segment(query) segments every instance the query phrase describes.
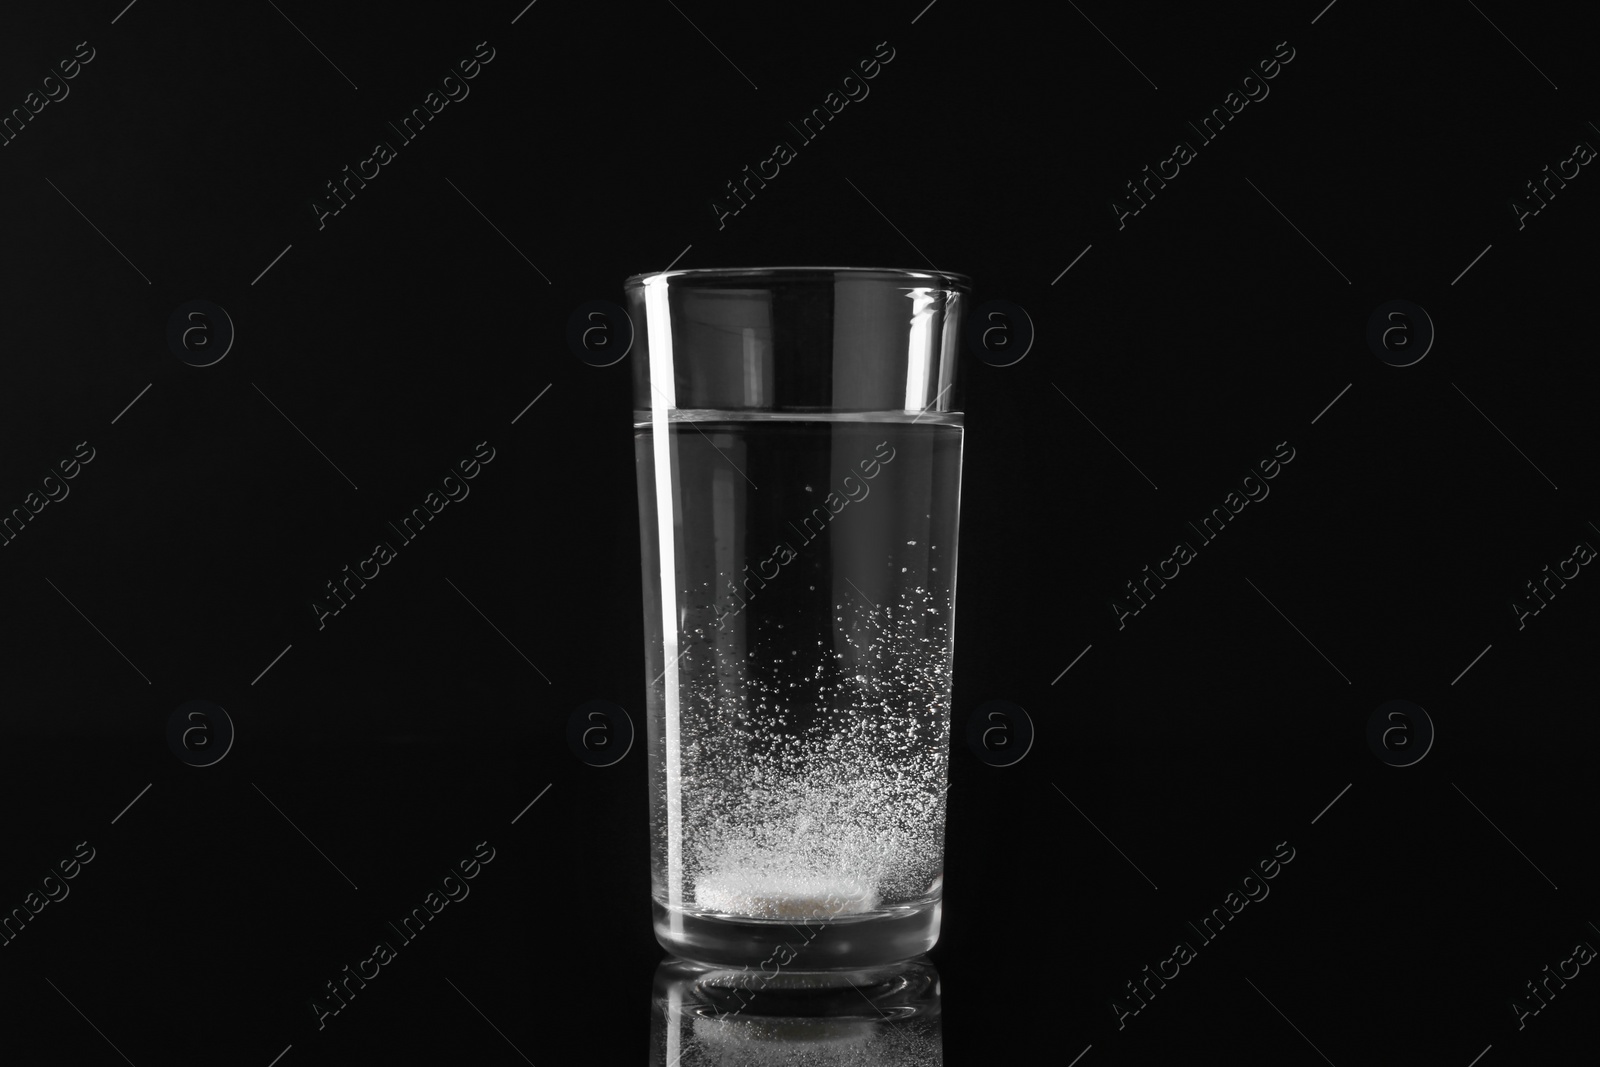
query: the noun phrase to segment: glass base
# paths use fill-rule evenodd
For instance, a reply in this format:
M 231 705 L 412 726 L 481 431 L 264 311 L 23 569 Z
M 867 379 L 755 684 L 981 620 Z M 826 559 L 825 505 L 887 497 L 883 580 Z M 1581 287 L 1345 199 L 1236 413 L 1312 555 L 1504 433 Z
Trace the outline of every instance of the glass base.
M 656 901 L 651 902 L 656 940 L 675 957 L 712 966 L 758 968 L 771 976 L 783 971 L 820 971 L 885 966 L 910 960 L 930 950 L 939 938 L 942 912 L 940 901 L 935 900 L 882 913 L 811 920 L 746 919 L 675 912 Z

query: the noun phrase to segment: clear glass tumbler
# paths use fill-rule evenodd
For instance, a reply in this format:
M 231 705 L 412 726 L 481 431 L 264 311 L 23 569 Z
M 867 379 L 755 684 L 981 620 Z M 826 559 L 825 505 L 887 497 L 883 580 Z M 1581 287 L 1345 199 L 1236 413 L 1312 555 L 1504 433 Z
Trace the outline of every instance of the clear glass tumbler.
M 826 970 L 882 965 L 915 957 L 935 944 L 940 926 L 962 437 L 956 374 L 967 278 L 935 271 L 800 267 L 670 271 L 629 277 L 624 291 L 636 329 L 633 372 L 645 609 L 654 927 L 659 941 L 678 957 L 721 966 Z

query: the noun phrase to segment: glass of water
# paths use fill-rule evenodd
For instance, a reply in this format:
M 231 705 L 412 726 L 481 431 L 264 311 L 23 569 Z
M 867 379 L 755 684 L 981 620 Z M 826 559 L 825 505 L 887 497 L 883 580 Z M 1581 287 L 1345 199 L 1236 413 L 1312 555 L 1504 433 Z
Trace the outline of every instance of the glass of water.
M 915 957 L 934 945 L 940 928 L 962 436 L 956 373 L 967 278 L 937 271 L 802 267 L 670 271 L 629 277 L 624 290 L 636 333 L 633 357 L 634 417 L 644 583 L 653 908 L 656 937 L 676 956 L 713 965 L 813 971 L 882 965 Z

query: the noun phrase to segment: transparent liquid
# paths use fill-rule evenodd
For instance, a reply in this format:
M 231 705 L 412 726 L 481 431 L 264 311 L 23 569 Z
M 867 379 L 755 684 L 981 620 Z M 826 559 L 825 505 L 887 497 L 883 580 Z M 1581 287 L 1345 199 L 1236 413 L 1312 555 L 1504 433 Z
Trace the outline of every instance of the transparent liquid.
M 723 918 L 785 924 L 804 919 L 859 920 L 905 912 L 937 900 L 942 880 L 955 572 L 962 428 L 948 416 L 785 418 L 693 411 L 693 421 L 670 422 L 660 442 L 646 422 L 636 432 L 645 573 L 653 887 L 657 905 L 673 917 Z

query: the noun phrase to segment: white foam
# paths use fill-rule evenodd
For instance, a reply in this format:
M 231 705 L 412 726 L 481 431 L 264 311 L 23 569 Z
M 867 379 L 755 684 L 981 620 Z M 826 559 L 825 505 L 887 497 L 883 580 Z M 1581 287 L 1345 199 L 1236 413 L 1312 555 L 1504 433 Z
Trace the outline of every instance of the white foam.
M 756 918 L 803 919 L 836 917 L 870 912 L 877 906 L 878 896 L 875 888 L 861 880 L 845 875 L 800 875 L 757 871 L 710 873 L 695 882 L 694 900 L 698 907 L 717 913 Z

